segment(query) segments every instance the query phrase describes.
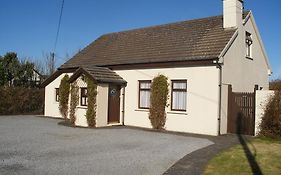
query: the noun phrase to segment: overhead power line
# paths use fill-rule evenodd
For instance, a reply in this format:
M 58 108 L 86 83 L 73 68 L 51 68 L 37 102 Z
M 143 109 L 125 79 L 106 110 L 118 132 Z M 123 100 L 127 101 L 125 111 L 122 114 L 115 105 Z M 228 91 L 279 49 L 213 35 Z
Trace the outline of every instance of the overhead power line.
M 61 23 L 62 16 L 64 4 L 64 0 L 62 0 L 62 2 L 60 12 L 58 24 L 57 29 L 55 40 L 54 46 L 53 55 L 55 54 L 58 40 L 59 34 Z

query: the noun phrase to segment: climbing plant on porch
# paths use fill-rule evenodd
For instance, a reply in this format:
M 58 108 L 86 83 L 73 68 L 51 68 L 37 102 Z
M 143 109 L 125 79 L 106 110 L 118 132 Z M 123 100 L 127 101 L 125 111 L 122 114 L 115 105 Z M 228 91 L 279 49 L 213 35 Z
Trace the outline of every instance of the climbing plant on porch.
M 167 106 L 168 94 L 168 85 L 169 87 L 168 79 L 166 76 L 162 75 L 158 75 L 153 79 L 151 87 L 150 105 L 149 114 L 149 118 L 151 122 L 152 127 L 155 129 L 164 129 L 166 118 L 165 107 Z
M 79 88 L 77 84 L 77 81 L 73 81 L 75 82 L 71 83 L 70 96 L 71 94 L 70 101 L 70 110 L 69 114 L 70 118 L 70 123 L 73 125 L 75 125 L 76 117 L 75 112 L 76 114 L 76 108 L 79 102 Z
M 66 120 L 67 120 L 68 112 L 68 105 L 69 95 L 70 87 L 69 80 L 69 76 L 66 74 L 62 79 L 60 83 L 59 90 L 59 110 L 61 114 L 64 118 Z
M 93 80 L 88 77 L 86 77 L 87 88 L 88 106 L 86 113 L 87 122 L 89 127 L 95 127 L 96 125 L 96 107 L 97 89 L 97 85 Z

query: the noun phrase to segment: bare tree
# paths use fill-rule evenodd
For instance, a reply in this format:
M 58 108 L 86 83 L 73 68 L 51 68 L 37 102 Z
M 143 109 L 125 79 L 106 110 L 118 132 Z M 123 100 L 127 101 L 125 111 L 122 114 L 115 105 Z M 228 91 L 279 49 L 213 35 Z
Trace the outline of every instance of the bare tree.
M 35 59 L 37 60 L 33 60 L 35 70 L 37 71 L 42 75 L 47 75 L 47 72 L 45 64 L 45 60 L 39 59 L 41 60 Z
M 50 75 L 54 73 L 56 69 L 55 66 L 55 55 L 54 53 L 50 53 L 46 54 L 47 53 L 43 54 L 43 55 L 45 62 L 46 75 Z

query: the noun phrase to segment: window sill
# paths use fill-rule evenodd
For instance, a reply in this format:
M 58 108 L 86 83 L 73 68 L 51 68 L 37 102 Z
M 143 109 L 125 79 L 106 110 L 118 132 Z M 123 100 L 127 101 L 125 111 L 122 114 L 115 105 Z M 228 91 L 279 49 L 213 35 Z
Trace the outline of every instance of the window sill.
M 149 112 L 149 109 L 135 109 L 135 111 L 144 112 Z
M 87 106 L 77 106 L 77 108 L 82 109 L 87 109 Z
M 168 111 L 167 114 L 174 114 L 183 115 L 187 115 L 189 114 L 185 111 L 180 112 L 182 111 Z
M 168 111 L 167 114 L 171 114 L 182 115 L 188 115 L 188 113 L 184 111 Z M 149 109 L 136 109 L 133 111 L 144 112 L 149 112 Z
M 253 58 L 248 56 L 246 56 L 247 59 L 252 60 L 253 60 Z

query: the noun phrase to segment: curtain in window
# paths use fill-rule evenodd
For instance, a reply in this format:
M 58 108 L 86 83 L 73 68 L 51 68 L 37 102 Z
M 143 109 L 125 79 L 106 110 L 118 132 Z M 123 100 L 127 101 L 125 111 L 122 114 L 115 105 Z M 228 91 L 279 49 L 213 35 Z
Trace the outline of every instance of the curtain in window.
M 186 110 L 186 92 L 178 91 L 174 91 L 173 94 L 173 104 L 172 109 L 179 110 Z
M 186 82 L 174 82 L 173 85 L 173 89 L 180 89 L 185 90 L 186 88 Z
M 151 87 L 151 83 L 149 82 L 141 82 L 140 84 L 140 88 L 143 89 L 150 89 Z
M 149 108 L 150 106 L 150 91 L 146 90 L 141 90 L 140 93 L 140 107 L 145 108 Z

